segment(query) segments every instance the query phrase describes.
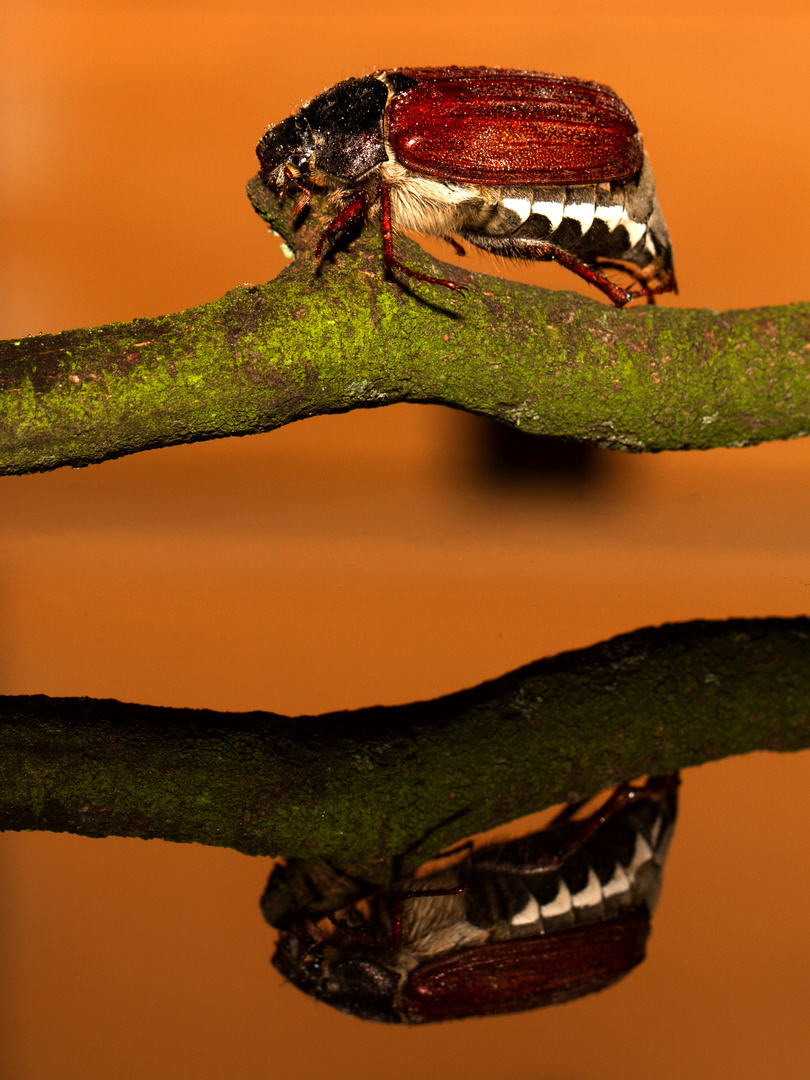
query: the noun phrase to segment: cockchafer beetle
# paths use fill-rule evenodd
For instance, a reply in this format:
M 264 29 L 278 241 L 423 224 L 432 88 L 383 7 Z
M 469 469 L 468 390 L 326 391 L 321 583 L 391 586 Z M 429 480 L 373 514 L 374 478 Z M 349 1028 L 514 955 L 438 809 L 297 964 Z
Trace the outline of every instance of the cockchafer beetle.
M 318 241 L 316 257 L 344 230 L 364 220 L 380 220 L 386 268 L 423 281 L 459 290 L 456 282 L 423 274 L 404 265 L 394 256 L 392 232 L 409 230 L 444 237 L 461 255 L 465 252 L 453 235 L 500 256 L 529 260 L 555 260 L 601 290 L 616 306 L 676 289 L 670 240 L 656 194 L 652 171 L 635 120 L 624 102 L 607 86 L 571 77 L 484 67 L 396 68 L 342 81 L 266 132 L 257 147 L 263 181 L 280 193 L 297 190 L 296 216 L 307 206 L 315 188 L 325 188 L 338 211 Z M 634 279 L 636 288 L 622 288 L 603 274 L 609 268 L 625 270 Z
M 461 861 L 423 877 L 406 878 L 318 924 L 302 916 L 299 925 L 281 933 L 272 963 L 296 987 L 340 1010 L 362 1018 L 410 1024 L 520 1011 L 565 1002 L 614 984 L 643 959 L 676 816 L 678 774 L 668 774 L 640 785 L 622 784 L 589 817 L 574 818 L 577 807 L 565 808 L 546 828 L 514 841 L 467 851 Z

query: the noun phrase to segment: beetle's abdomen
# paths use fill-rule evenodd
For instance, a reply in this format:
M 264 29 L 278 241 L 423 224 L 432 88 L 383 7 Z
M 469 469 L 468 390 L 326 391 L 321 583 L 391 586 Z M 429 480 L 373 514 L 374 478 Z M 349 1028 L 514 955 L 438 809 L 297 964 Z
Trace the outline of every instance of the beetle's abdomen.
M 651 169 L 647 160 L 636 177 L 622 183 L 591 185 L 532 187 L 526 186 L 489 189 L 486 198 L 471 191 L 469 200 L 458 207 L 454 231 L 470 243 L 489 251 L 515 257 L 531 258 L 532 245 L 548 242 L 589 262 L 604 259 L 627 260 L 642 268 L 655 261 L 668 273 L 672 268 L 670 239 L 658 203 Z
M 572 823 L 527 837 L 525 841 L 490 854 L 485 850 L 473 857 L 473 865 L 481 868 L 471 875 L 466 897 L 468 920 L 475 925 L 496 929 L 494 937 L 552 933 L 570 927 L 611 920 L 632 909 L 645 909 L 650 916 L 655 910 L 661 886 L 663 869 L 674 827 L 677 800 L 673 791 L 662 800 L 643 799 L 611 817 L 582 847 L 568 855 L 559 867 L 541 869 L 547 854 L 555 845 L 565 846 L 577 828 Z M 526 864 L 511 870 L 510 861 L 516 853 Z M 534 862 L 539 866 L 534 872 L 526 868 Z
M 647 228 L 647 219 L 639 220 L 626 205 L 625 185 L 613 190 L 592 186 L 534 189 L 530 195 L 508 195 L 502 201 L 509 214 L 508 223 L 514 225 L 506 235 L 513 239 L 549 240 L 565 250 L 581 255 L 596 254 L 616 258 L 640 248 L 639 254 L 643 254 Z

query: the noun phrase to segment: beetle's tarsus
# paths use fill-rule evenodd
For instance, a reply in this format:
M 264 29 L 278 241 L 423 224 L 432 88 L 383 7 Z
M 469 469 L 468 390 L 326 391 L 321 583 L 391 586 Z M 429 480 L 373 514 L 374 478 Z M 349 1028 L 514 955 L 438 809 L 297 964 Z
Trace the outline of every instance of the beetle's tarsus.
M 677 292 L 677 283 L 673 273 L 662 274 L 663 280 L 659 280 L 657 285 L 650 284 L 659 274 L 659 268 L 653 264 L 649 267 L 641 268 L 625 261 L 600 258 L 597 265 L 601 268 L 615 269 L 631 276 L 639 286 L 639 291 L 624 290 L 628 296 L 628 301 L 638 299 L 645 298 L 648 305 L 656 305 L 655 297 L 666 292 Z

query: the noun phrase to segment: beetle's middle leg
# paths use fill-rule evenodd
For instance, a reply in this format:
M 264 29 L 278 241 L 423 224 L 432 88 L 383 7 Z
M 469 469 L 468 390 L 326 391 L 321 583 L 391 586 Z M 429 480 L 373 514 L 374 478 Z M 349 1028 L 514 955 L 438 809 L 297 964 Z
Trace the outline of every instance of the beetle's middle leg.
M 431 276 L 408 268 L 395 257 L 393 247 L 393 233 L 391 215 L 391 201 L 389 187 L 382 182 L 379 186 L 380 212 L 385 266 L 393 275 L 396 269 L 411 278 L 429 283 L 443 286 L 461 292 L 466 291 L 466 287 L 452 281 Z

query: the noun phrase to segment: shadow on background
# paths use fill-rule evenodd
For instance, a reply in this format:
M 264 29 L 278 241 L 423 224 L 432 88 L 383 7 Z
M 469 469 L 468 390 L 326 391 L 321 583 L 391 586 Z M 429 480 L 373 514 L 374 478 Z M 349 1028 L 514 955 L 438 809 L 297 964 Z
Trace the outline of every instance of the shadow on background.
M 490 419 L 479 417 L 469 433 L 472 443 L 472 456 L 484 482 L 495 486 L 545 488 L 550 495 L 601 494 L 610 484 L 612 477 L 611 465 L 616 462 L 616 453 L 591 445 L 531 434 Z

